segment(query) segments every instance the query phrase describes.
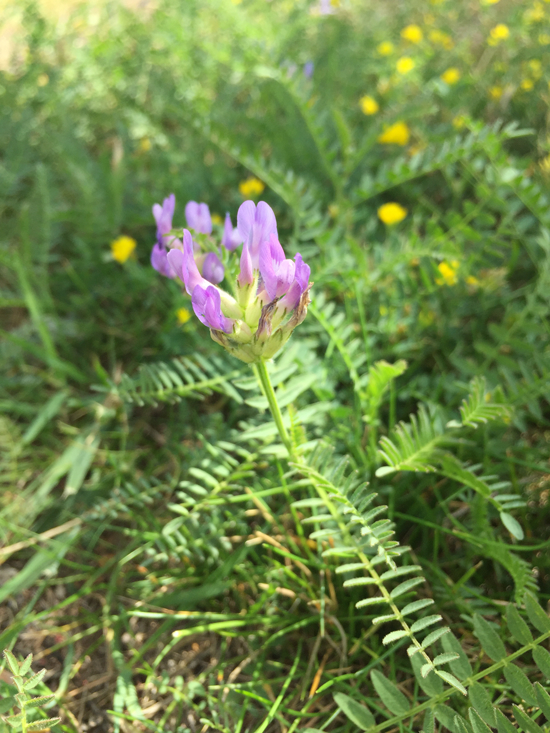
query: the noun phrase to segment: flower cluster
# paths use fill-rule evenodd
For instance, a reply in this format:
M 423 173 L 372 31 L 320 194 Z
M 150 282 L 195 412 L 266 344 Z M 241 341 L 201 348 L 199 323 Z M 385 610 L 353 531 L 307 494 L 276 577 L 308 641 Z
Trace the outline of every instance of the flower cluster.
M 297 253 L 294 260 L 287 259 L 279 241 L 275 216 L 270 206 L 264 202 L 245 201 L 238 210 L 237 228 L 233 229 L 229 213 L 226 217 L 222 245 L 227 251 L 232 252 L 242 243 L 239 272 L 233 283 L 233 295 L 216 286 L 225 278 L 225 268 L 215 252 L 202 253 L 189 229 L 183 229 L 183 239 L 179 240 L 172 232 L 172 219 L 176 199 L 172 195 L 165 200 L 162 206 L 155 204 L 153 211 L 157 224 L 157 239 L 151 257 L 153 267 L 166 276 L 179 279 L 191 297 L 192 307 L 199 320 L 210 329 L 211 337 L 233 355 L 247 363 L 253 363 L 273 356 L 289 338 L 294 328 L 304 320 L 309 302 L 310 268 Z M 207 205 L 189 201 L 185 210 L 188 227 L 198 234 L 211 235 L 212 223 Z

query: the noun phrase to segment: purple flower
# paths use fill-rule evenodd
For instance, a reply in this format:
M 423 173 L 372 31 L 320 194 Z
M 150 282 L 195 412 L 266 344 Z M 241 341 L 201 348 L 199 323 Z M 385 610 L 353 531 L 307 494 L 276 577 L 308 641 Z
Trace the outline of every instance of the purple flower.
M 166 198 L 164 199 L 162 205 L 155 203 L 152 208 L 152 210 L 157 226 L 157 243 L 162 244 L 167 243 L 164 238 L 172 229 L 172 220 L 175 208 L 175 194 L 171 194 Z
M 332 5 L 331 0 L 319 0 L 319 13 L 322 15 L 327 15 L 334 14 L 335 10 Z
M 185 207 L 185 216 L 189 228 L 194 230 L 199 233 L 211 234 L 212 230 L 212 223 L 208 205 L 205 203 L 198 203 L 194 201 L 189 201 Z
M 297 254 L 294 262 L 286 258 L 282 247 L 273 233 L 269 241 L 263 244 L 260 250 L 260 271 L 269 302 L 281 297 L 280 306 L 289 311 L 295 308 L 308 284 L 310 272 L 310 267 L 303 262 L 301 255 Z
M 205 257 L 202 268 L 202 276 L 212 284 L 219 284 L 224 278 L 224 267 L 218 257 L 214 252 L 210 252 Z
M 230 214 L 226 213 L 224 225 L 224 231 L 222 241 L 222 245 L 229 251 L 233 251 L 244 241 L 237 228 L 234 229 L 232 225 Z
M 311 61 L 309 61 L 304 64 L 303 71 L 304 75 L 307 79 L 311 79 L 313 75 L 314 69 L 314 63 Z
M 153 247 L 151 254 L 151 263 L 154 269 L 163 275 L 170 278 L 174 278 L 175 276 L 167 257 L 168 253 L 163 243 L 157 243 Z
M 274 234 L 277 238 L 277 226 L 274 212 L 268 204 L 261 200 L 256 207 L 253 201 L 248 201 L 244 202 L 239 208 L 237 218 L 237 228 L 242 239 L 246 243 L 248 247 L 253 269 L 259 269 L 259 261 L 260 247 L 264 242 L 268 242 L 271 234 Z
M 295 257 L 295 269 L 294 280 L 286 294 L 280 301 L 280 306 L 284 308 L 288 311 L 294 310 L 298 305 L 304 292 L 309 288 L 310 267 L 304 263 L 301 256 L 298 252 Z
M 220 292 L 210 284 L 206 289 L 197 284 L 192 293 L 192 304 L 194 312 L 201 322 L 208 327 L 217 331 L 222 331 L 228 334 L 232 332 L 233 328 L 233 320 L 226 317 L 222 314 L 221 307 L 221 299 Z
M 183 251 L 179 249 L 171 249 L 168 253 L 167 258 L 177 277 L 184 282 L 187 293 L 191 296 L 197 284 L 206 289 L 210 284 L 205 278 L 201 276 L 194 258 L 193 243 L 192 237 L 189 231 L 184 228 L 183 245 Z

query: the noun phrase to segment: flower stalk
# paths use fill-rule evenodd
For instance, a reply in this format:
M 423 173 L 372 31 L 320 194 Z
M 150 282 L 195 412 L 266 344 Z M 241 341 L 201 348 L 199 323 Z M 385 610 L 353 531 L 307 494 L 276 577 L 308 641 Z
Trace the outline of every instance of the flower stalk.
M 269 408 L 277 428 L 282 441 L 288 451 L 289 457 L 293 457 L 293 445 L 287 430 L 284 424 L 283 418 L 267 368 L 264 360 L 261 359 L 253 366 L 262 391 L 268 402 Z

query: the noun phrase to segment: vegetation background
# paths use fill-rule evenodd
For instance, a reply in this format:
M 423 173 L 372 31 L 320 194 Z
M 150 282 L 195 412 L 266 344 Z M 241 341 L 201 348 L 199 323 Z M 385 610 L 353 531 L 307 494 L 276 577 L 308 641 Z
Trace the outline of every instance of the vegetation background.
M 132 731 L 369 731 L 536 732 L 549 729 L 550 470 L 549 345 L 550 241 L 548 108 L 550 100 L 550 3 L 537 0 L 421 0 L 386 3 L 375 0 L 160 0 L 127 7 L 113 2 L 66 5 L 4 2 L 0 83 L 0 445 L 1 451 L 0 646 L 15 655 L 0 674 L 0 708 L 5 730 Z M 294 445 L 290 463 L 253 372 L 211 342 L 178 284 L 160 277 L 148 263 L 156 231 L 150 208 L 173 191 L 177 197 L 175 224 L 182 227 L 185 201 L 205 201 L 220 218 L 250 197 L 267 201 L 277 214 L 282 245 L 291 256 L 299 250 L 312 269 L 313 301 L 308 317 L 268 369 Z M 31 652 L 37 679 L 16 688 L 32 669 L 16 665 Z M 33 708 L 30 694 L 46 697 Z

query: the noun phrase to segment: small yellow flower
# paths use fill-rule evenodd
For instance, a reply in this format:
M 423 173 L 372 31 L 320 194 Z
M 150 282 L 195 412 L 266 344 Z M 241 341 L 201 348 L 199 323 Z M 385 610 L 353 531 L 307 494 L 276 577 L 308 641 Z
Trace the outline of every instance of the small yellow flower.
M 384 316 L 388 315 L 389 309 L 388 311 L 388 307 L 384 305 L 380 305 L 379 307 L 379 311 L 380 315 L 384 317 Z
M 37 81 L 37 85 L 40 87 L 46 86 L 49 82 L 49 76 L 45 73 L 43 73 L 38 76 Z
M 536 59 L 531 59 L 528 63 L 531 73 L 534 79 L 539 79 L 542 75 L 542 64 L 540 60 Z
M 528 78 L 524 78 L 521 82 L 521 88 L 525 91 L 531 91 L 534 87 L 534 81 Z
M 456 272 L 457 272 L 459 264 L 457 261 L 452 261 L 450 264 L 444 261 L 438 265 L 438 269 L 442 277 L 436 279 L 437 284 L 445 284 L 449 286 L 454 286 L 458 280 Z
M 539 45 L 549 45 L 550 43 L 550 34 L 543 33 L 538 36 L 538 41 Z
M 223 224 L 223 220 L 221 216 L 217 213 L 213 213 L 211 216 L 211 220 L 214 225 L 221 225 Z
M 382 134 L 378 138 L 378 142 L 384 144 L 395 144 L 403 146 L 408 144 L 410 136 L 410 131 L 406 123 L 400 121 L 386 128 Z
M 535 2 L 532 8 L 527 9 L 522 17 L 527 24 L 539 22 L 543 20 L 545 14 L 543 6 L 540 2 Z
M 127 261 L 129 257 L 133 254 L 136 247 L 136 240 L 126 235 L 121 235 L 111 243 L 111 250 L 113 259 L 122 264 Z
M 143 137 L 139 142 L 138 147 L 138 151 L 141 153 L 146 153 L 150 151 L 152 147 L 152 145 L 151 140 L 147 137 Z
M 454 43 L 450 35 L 444 32 L 437 29 L 433 29 L 435 30 L 430 31 L 429 40 L 436 45 L 438 45 L 446 49 L 446 50 L 450 50 L 454 47 Z
M 378 210 L 378 216 L 381 221 L 387 225 L 392 225 L 401 222 L 407 215 L 408 211 L 398 203 L 392 202 L 382 205 Z
M 500 41 L 505 40 L 509 37 L 510 31 L 507 25 L 500 23 L 490 30 L 490 35 L 488 41 L 489 45 L 497 45 Z
M 404 39 L 416 44 L 420 43 L 423 39 L 423 34 L 422 30 L 419 26 L 414 24 L 411 24 L 402 29 L 400 36 Z
M 467 120 L 466 116 L 464 115 L 459 115 L 452 119 L 452 121 L 453 127 L 458 130 L 462 129 L 466 126 Z
M 385 41 L 380 43 L 377 47 L 377 51 L 379 55 L 384 56 L 388 56 L 392 54 L 394 50 L 394 46 L 390 41 Z
M 365 115 L 371 115 L 376 114 L 379 110 L 379 105 L 377 101 L 371 96 L 365 95 L 359 101 L 360 106 L 362 111 Z
M 542 172 L 547 175 L 550 173 L 550 155 L 548 155 L 540 161 L 539 165 Z
M 410 57 L 401 57 L 397 62 L 396 69 L 399 74 L 405 75 L 414 69 L 416 64 L 414 60 Z
M 444 72 L 441 76 L 441 78 L 445 83 L 449 85 L 453 85 L 459 81 L 461 77 L 461 72 L 456 67 L 451 67 Z
M 185 307 L 181 307 L 176 310 L 176 315 L 178 322 L 182 325 L 189 321 L 192 316 L 189 310 Z
M 264 183 L 255 177 L 250 177 L 239 184 L 239 190 L 242 196 L 246 198 L 250 197 L 254 198 L 260 195 L 264 191 L 265 187 Z
M 482 5 L 492 5 L 496 4 L 501 0 L 481 0 Z
M 331 203 L 328 207 L 328 212 L 332 219 L 336 218 L 339 214 L 340 210 L 338 205 L 333 203 Z
M 503 88 L 501 86 L 495 85 L 496 86 L 492 86 L 489 90 L 489 96 L 494 100 L 499 100 L 502 96 L 503 92 Z
M 474 276 L 469 275 L 466 279 L 466 283 L 471 286 L 476 287 L 480 285 L 479 280 Z

